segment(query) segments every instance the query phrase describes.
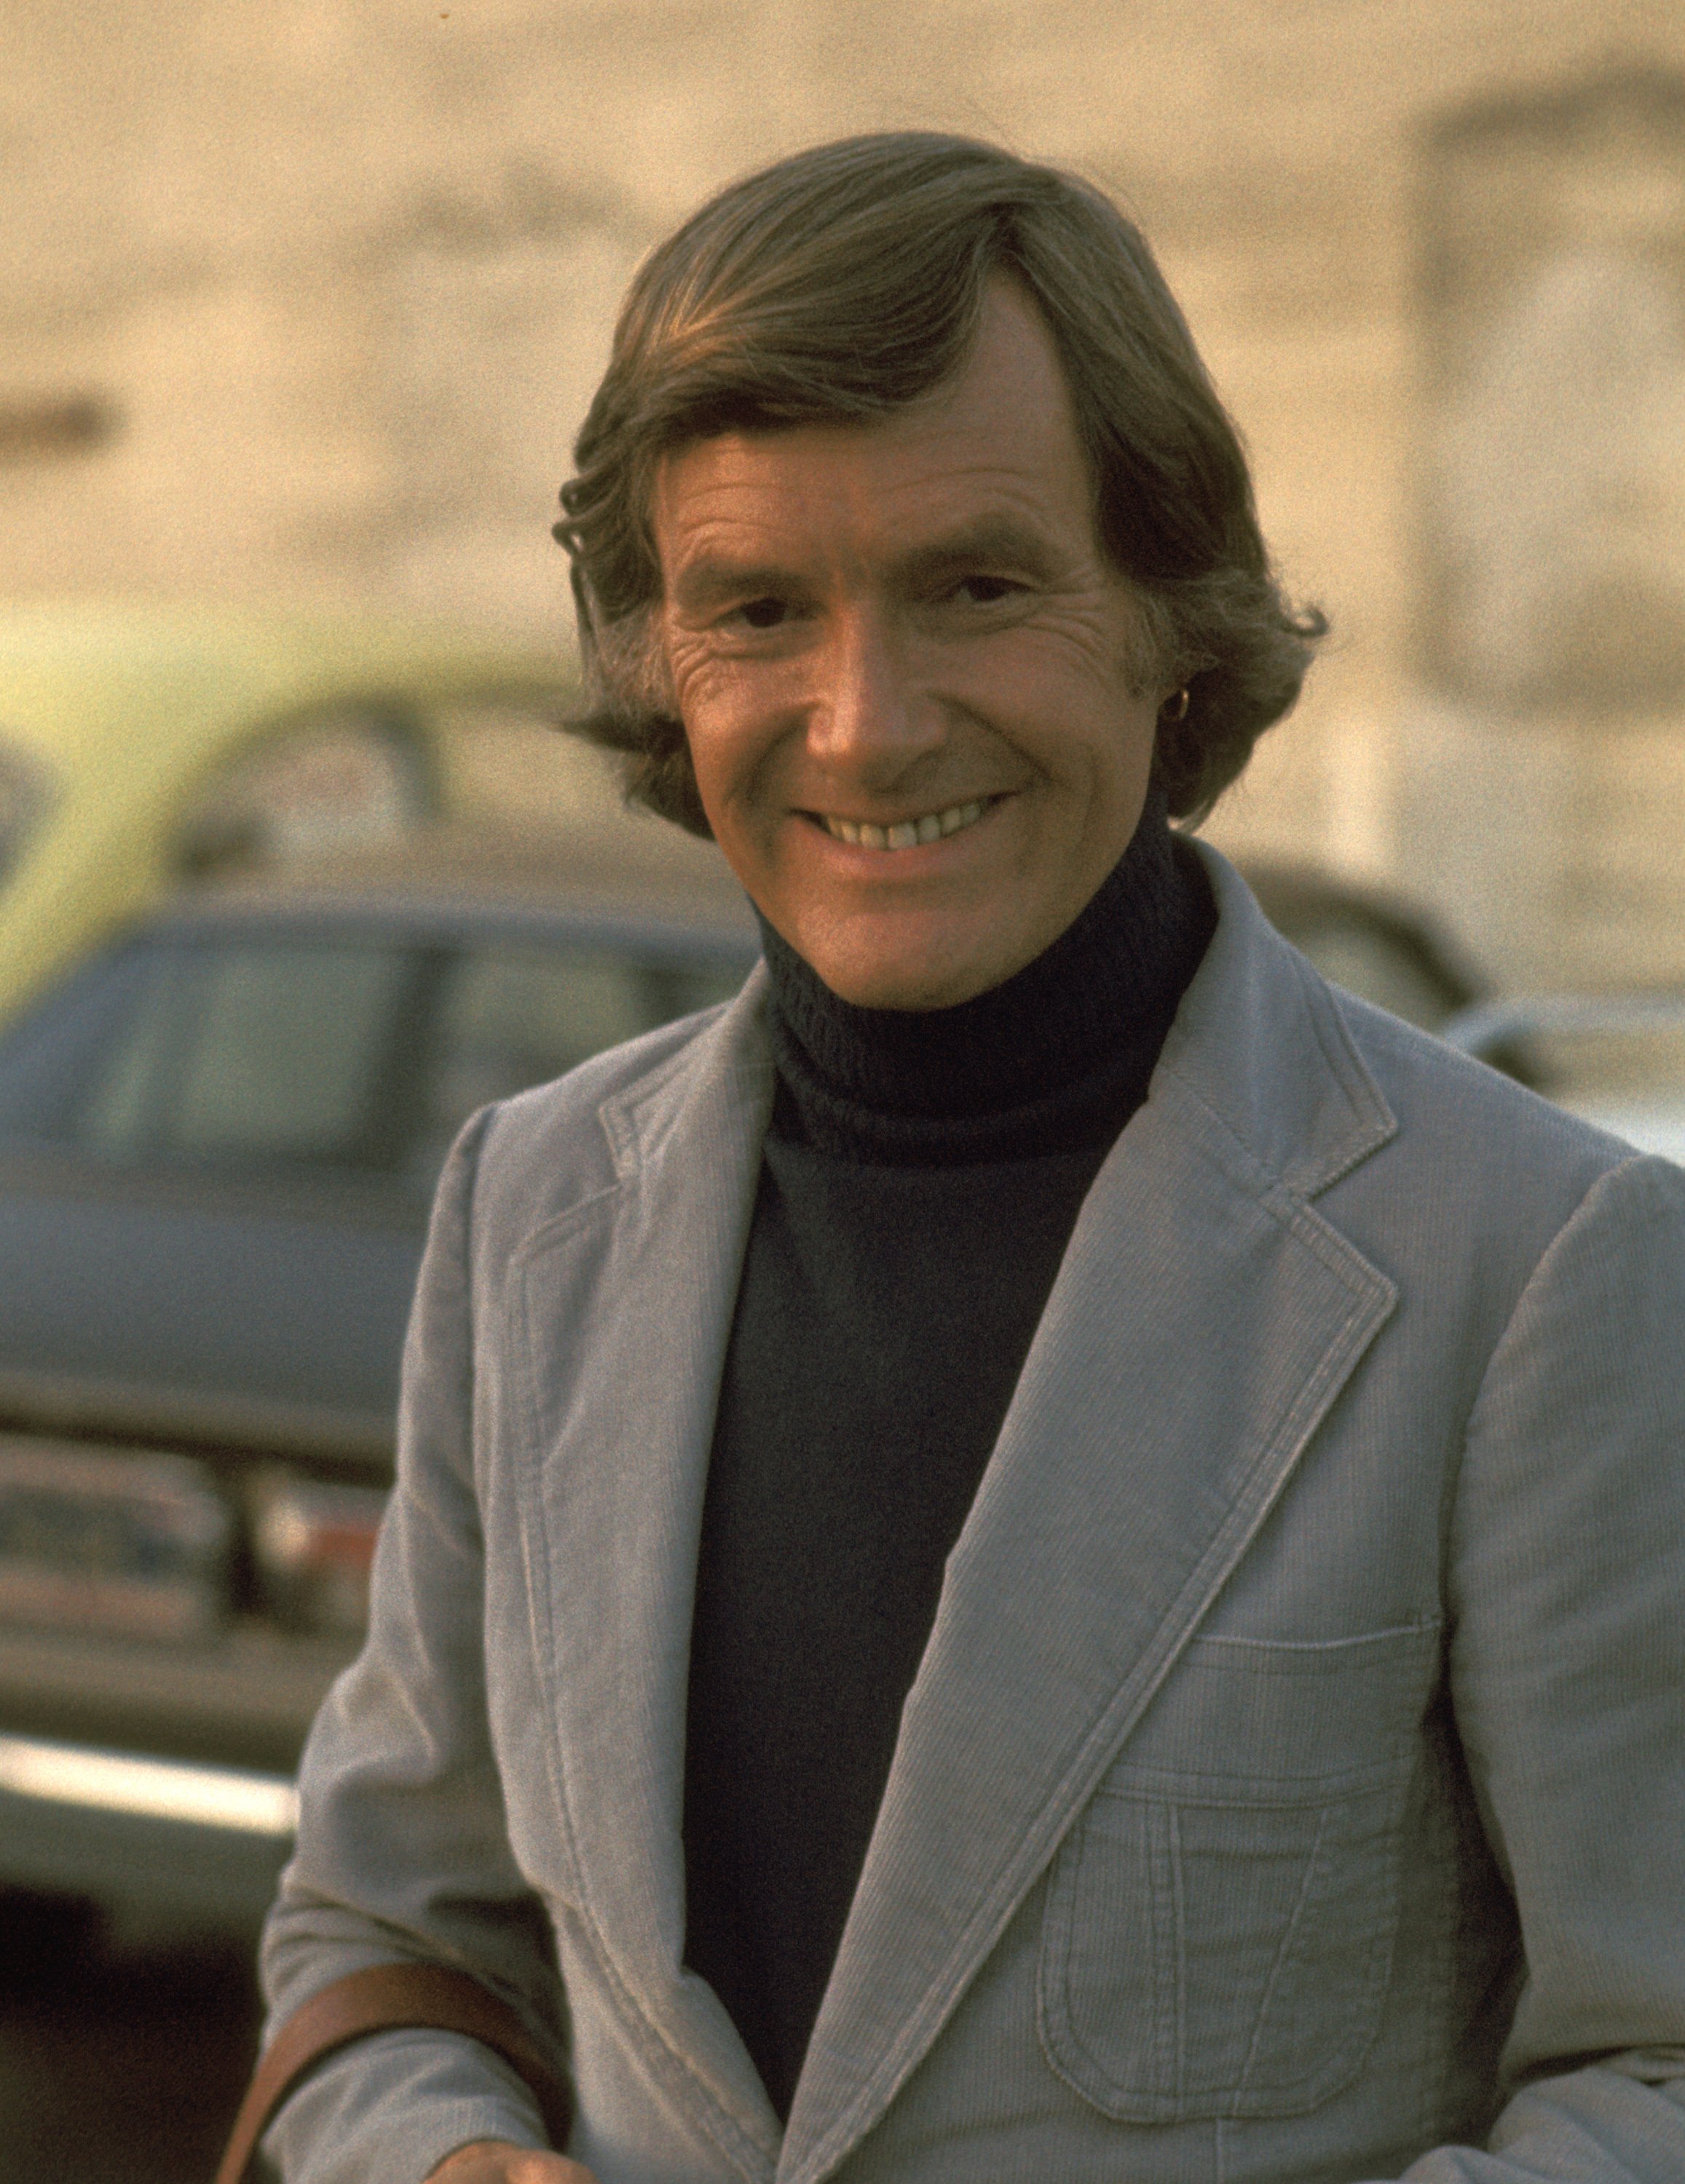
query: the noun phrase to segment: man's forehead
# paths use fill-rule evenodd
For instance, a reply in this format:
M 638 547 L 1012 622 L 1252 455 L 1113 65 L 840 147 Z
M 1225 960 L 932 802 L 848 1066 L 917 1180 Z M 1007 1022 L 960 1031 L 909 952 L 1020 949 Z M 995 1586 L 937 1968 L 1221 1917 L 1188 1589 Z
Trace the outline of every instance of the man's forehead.
M 840 504 L 856 496 L 975 500 L 1066 492 L 1088 474 L 1068 383 L 1051 334 L 1036 307 L 1015 284 L 991 282 L 974 339 L 960 369 L 928 393 L 876 418 L 823 420 L 709 435 L 671 448 L 657 463 L 651 514 L 657 521 L 717 509 L 742 515 L 784 505 L 795 510 L 817 499 Z
M 984 563 L 1042 571 L 1068 556 L 1070 522 L 1061 521 L 1063 497 L 1040 490 L 1041 482 L 995 464 L 942 472 L 935 468 L 907 482 L 904 491 L 849 491 L 797 459 L 782 470 L 735 476 L 729 455 L 718 450 L 720 460 L 687 480 L 681 475 L 657 509 L 656 539 L 666 576 L 677 597 L 698 598 L 810 572 L 818 566 L 859 561 L 910 582 Z

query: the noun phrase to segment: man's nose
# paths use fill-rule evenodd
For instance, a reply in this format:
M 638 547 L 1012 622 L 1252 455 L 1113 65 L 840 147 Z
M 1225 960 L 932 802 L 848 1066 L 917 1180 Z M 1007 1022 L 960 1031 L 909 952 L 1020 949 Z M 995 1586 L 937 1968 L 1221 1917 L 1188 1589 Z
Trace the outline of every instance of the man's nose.
M 944 732 L 940 707 L 922 685 L 907 647 L 890 615 L 864 608 L 838 617 L 824 648 L 807 733 L 811 755 L 825 761 L 893 772 L 940 743 Z

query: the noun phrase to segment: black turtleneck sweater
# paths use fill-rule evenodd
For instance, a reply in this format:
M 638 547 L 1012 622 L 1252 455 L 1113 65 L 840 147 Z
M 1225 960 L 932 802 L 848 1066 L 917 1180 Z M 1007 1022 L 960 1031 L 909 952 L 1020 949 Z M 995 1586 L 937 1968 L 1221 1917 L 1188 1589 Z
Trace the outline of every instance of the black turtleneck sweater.
M 1175 1010 L 1214 928 L 1214 905 L 1196 859 L 1174 844 L 1155 796 L 1124 855 L 1080 917 L 1045 954 L 1002 986 L 956 1008 L 913 1012 L 859 1009 L 840 1000 L 770 928 L 764 928 L 778 1083 L 723 1379 L 705 1506 L 691 1651 L 683 1829 L 688 1903 L 686 1961 L 725 2002 L 780 2115 L 785 2117 L 886 1783 L 901 1713 L 934 1619 L 944 1564 L 974 1498 L 1082 1201 L 1108 1150 L 1141 1101 Z

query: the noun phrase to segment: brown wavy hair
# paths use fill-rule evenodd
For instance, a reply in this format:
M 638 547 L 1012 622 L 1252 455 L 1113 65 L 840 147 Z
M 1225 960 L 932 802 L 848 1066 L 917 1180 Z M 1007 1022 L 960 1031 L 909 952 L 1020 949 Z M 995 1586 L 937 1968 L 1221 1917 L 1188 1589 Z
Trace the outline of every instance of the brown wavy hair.
M 1186 686 L 1188 698 L 1160 714 L 1154 771 L 1175 817 L 1202 816 L 1246 764 L 1258 735 L 1292 707 L 1325 618 L 1282 597 L 1259 530 L 1243 450 L 1144 237 L 1101 192 L 1078 178 L 980 142 L 938 134 L 894 133 L 844 139 L 801 152 L 727 187 L 653 251 L 635 275 L 617 321 L 610 363 L 578 437 L 555 535 L 569 552 L 589 709 L 576 732 L 626 755 L 628 795 L 701 835 L 709 833 L 659 644 L 660 571 L 649 518 L 656 466 L 669 450 L 727 431 L 875 420 L 932 392 L 957 370 L 968 353 L 991 276 L 1013 276 L 1036 299 L 1061 355 L 1094 486 L 1096 527 L 1106 553 L 1137 592 L 1142 620 L 1141 682 Z

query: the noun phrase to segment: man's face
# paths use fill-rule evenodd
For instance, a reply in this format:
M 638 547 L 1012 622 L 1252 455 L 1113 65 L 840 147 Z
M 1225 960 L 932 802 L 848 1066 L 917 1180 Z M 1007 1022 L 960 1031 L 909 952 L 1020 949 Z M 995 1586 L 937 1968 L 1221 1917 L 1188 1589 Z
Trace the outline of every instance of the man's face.
M 837 994 L 860 1006 L 907 1009 L 953 1006 L 1000 983 L 1043 951 L 1074 920 L 1130 841 L 1146 798 L 1161 690 L 1135 688 L 1136 614 L 1130 589 L 1106 560 L 1096 533 L 1090 481 L 1063 375 L 1045 322 L 1018 287 L 1002 279 L 990 288 L 976 343 L 963 370 L 934 395 L 879 422 L 726 434 L 675 451 L 658 472 L 652 517 L 663 582 L 661 630 L 703 805 L 724 855 L 762 913 Z

